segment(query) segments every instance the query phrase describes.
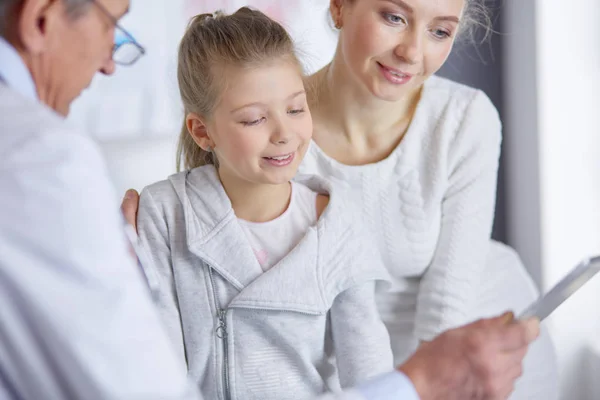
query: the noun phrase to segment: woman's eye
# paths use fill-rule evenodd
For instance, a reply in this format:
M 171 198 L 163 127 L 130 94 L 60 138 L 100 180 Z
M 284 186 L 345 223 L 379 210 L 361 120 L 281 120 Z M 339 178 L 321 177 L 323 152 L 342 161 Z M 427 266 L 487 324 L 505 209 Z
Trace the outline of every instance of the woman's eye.
M 305 110 L 302 108 L 298 109 L 293 109 L 288 111 L 289 114 L 295 115 L 303 113 Z
M 451 37 L 451 33 L 445 30 L 441 29 L 436 29 L 433 31 L 433 35 L 438 39 L 445 39 Z
M 384 19 L 389 22 L 396 25 L 401 24 L 406 24 L 406 19 L 401 16 L 396 14 L 388 13 L 384 13 L 383 15 Z

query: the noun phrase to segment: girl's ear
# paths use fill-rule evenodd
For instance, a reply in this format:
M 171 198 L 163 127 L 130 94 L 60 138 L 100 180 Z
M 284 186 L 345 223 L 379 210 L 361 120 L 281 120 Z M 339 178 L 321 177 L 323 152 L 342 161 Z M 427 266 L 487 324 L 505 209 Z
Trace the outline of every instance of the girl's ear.
M 186 117 L 186 124 L 188 131 L 193 139 L 199 147 L 206 151 L 210 151 L 210 149 L 214 149 L 215 145 L 214 141 L 210 138 L 205 120 L 197 114 L 193 113 L 189 113 Z

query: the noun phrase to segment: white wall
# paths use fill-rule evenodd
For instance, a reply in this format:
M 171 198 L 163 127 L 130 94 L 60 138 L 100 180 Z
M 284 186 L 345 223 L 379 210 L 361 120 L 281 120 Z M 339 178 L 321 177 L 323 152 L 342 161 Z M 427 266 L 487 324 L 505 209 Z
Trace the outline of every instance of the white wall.
M 596 0 L 573 0 L 566 8 L 564 0 L 539 0 L 537 23 L 539 68 L 538 83 L 540 142 L 542 217 L 542 257 L 545 267 L 545 283 L 552 284 L 582 257 L 600 252 L 600 36 L 595 28 L 600 14 L 600 3 Z M 552 320 L 554 336 L 557 342 L 563 377 L 562 392 L 564 398 L 590 398 L 586 392 L 588 383 L 580 377 L 586 376 L 585 359 L 586 344 L 592 340 L 599 340 L 600 326 L 600 282 L 597 278 L 575 298 L 559 310 Z
M 161 135 L 172 130 L 181 119 L 175 72 L 177 44 L 185 27 L 181 6 L 182 0 L 146 0 L 142 1 L 132 1 L 130 13 L 123 19 L 122 25 L 132 33 L 140 43 L 146 47 L 147 53 L 132 67 L 117 67 L 116 73 L 110 78 L 97 74 L 90 87 L 73 104 L 69 118 L 73 122 L 81 126 L 85 131 L 99 139 L 117 139 Z
M 525 259 L 538 269 L 542 289 L 547 290 L 581 259 L 600 252 L 600 36 L 595 28 L 600 14 L 600 3 L 596 0 L 538 0 L 534 1 L 508 0 L 505 32 L 508 36 L 505 58 L 508 73 L 506 90 L 508 123 L 511 137 L 509 169 L 511 224 L 511 240 Z M 554 313 L 549 322 L 556 343 L 560 366 L 562 399 L 590 399 L 596 396 L 591 390 L 600 373 L 590 369 L 590 344 L 600 342 L 600 278 L 597 277 Z

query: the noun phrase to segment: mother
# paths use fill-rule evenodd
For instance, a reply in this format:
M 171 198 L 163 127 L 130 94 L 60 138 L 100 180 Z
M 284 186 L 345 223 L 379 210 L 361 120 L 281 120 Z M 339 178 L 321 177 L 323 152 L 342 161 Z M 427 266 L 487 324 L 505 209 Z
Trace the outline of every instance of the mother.
M 432 75 L 444 64 L 458 35 L 469 30 L 482 6 L 477 0 L 330 0 L 331 16 L 340 35 L 333 61 L 307 79 L 310 106 L 314 123 L 314 139 L 305 157 L 301 173 L 322 175 L 353 189 L 364 210 L 364 226 L 378 239 L 380 250 L 395 282 L 393 291 L 379 294 L 379 309 L 390 333 L 397 364 L 401 362 L 423 341 L 430 340 L 439 333 L 479 317 L 496 314 L 506 309 L 521 310 L 536 297 L 535 288 L 516 254 L 511 249 L 490 240 L 502 128 L 496 110 L 483 92 Z M 523 375 L 511 399 L 557 399 L 556 368 L 553 347 L 545 331 L 526 357 Z

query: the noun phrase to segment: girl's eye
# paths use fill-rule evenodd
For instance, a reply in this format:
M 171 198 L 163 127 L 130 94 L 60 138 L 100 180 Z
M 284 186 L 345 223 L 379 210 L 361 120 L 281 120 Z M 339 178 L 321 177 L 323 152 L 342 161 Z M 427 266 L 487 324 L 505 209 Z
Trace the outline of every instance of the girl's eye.
M 262 122 L 265 118 L 263 117 L 258 119 L 250 121 L 242 121 L 241 123 L 245 126 L 253 126 L 257 125 Z
M 303 113 L 305 110 L 302 108 L 298 109 L 293 109 L 288 111 L 289 114 L 293 115 L 297 115 Z

